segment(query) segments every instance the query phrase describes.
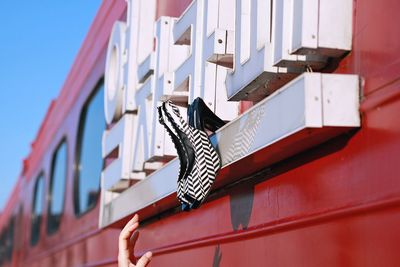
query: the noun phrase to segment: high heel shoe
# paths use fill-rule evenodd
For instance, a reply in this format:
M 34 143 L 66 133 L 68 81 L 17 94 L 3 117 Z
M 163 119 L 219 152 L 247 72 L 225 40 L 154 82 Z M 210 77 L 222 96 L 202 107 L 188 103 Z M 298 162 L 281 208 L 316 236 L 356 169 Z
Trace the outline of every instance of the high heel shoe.
M 192 137 L 196 154 L 196 164 L 198 164 L 197 170 L 199 171 L 196 175 L 201 182 L 202 197 L 193 199 L 185 193 L 186 198 L 190 199 L 192 203 L 190 208 L 197 209 L 209 193 L 216 176 L 221 166 L 220 158 L 210 141 L 207 134 L 206 129 L 212 132 L 214 132 L 226 124 L 224 121 L 211 111 L 201 98 L 197 97 L 188 108 L 188 117 L 189 125 L 195 135 Z
M 180 128 L 167 110 L 166 103 L 163 103 L 162 106 L 158 107 L 159 122 L 162 124 L 170 136 L 172 140 L 177 151 L 178 156 L 180 165 L 177 183 L 178 187 L 177 196 L 182 205 L 182 210 L 190 210 L 191 202 L 185 198 L 184 193 L 185 180 L 191 171 L 194 165 L 194 161 L 195 153 L 191 143 L 188 137 L 188 129 L 187 125 L 183 125 L 183 129 Z M 170 125 L 167 124 L 164 118 L 165 117 Z
M 198 97 L 189 107 L 188 113 L 189 115 L 189 126 L 182 118 L 177 107 L 170 101 L 165 101 L 159 109 L 160 122 L 166 128 L 177 150 L 180 163 L 180 168 L 178 180 L 177 196 L 182 205 L 182 210 L 188 210 L 198 208 L 209 193 L 214 182 L 217 173 L 221 166 L 220 159 L 215 149 L 212 145 L 205 130 L 206 129 L 213 131 L 224 125 L 224 122 L 211 112 L 202 100 Z M 164 119 L 164 115 L 167 119 L 169 126 Z
M 214 113 L 211 111 L 202 99 L 198 97 L 192 103 L 188 108 L 188 115 L 189 125 L 197 129 L 204 131 L 207 129 L 214 132 L 220 128 L 225 125 L 225 122 L 221 119 Z

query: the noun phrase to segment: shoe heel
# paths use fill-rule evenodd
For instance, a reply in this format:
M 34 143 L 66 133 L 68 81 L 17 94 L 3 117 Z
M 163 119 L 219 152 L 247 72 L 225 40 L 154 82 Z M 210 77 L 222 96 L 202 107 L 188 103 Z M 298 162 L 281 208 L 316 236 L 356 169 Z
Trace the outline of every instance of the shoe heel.
M 189 107 L 188 110 L 189 125 L 197 129 L 204 131 L 207 129 L 214 132 L 220 128 L 225 125 L 225 122 L 209 109 L 202 99 L 198 97 L 193 102 Z

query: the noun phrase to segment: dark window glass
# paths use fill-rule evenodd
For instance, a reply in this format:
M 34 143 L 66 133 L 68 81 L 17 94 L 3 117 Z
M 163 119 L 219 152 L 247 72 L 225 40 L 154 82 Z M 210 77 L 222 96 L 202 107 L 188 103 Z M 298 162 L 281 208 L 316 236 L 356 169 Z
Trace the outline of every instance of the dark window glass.
M 67 154 L 67 145 L 65 141 L 63 141 L 54 153 L 52 161 L 52 165 L 48 203 L 47 230 L 49 234 L 56 232 L 59 227 L 64 205 L 64 198 L 66 178 Z
M 6 247 L 7 229 L 3 229 L 3 230 L 0 236 L 0 265 L 1 265 L 5 262 L 6 258 Z
M 44 181 L 43 174 L 42 174 L 37 178 L 36 183 L 34 189 L 32 212 L 31 225 L 31 245 L 35 245 L 38 241 L 40 236 L 40 227 L 42 218 L 43 210 L 43 201 L 44 185 Z
M 12 217 L 9 223 L 9 225 L 7 231 L 6 251 L 6 257 L 8 261 L 11 261 L 12 257 L 13 250 L 14 246 L 14 225 L 15 219 L 16 218 Z
M 76 169 L 74 199 L 75 213 L 80 214 L 84 213 L 95 206 L 99 195 L 100 177 L 103 166 L 102 153 L 102 136 L 106 126 L 104 115 L 103 85 L 101 84 L 94 94 L 89 100 L 82 110 L 80 121 L 78 139 L 78 145 Z
M 15 250 L 20 250 L 22 246 L 22 239 L 24 235 L 23 222 L 23 207 L 24 206 L 20 205 L 17 218 L 15 222 L 15 246 L 14 244 Z

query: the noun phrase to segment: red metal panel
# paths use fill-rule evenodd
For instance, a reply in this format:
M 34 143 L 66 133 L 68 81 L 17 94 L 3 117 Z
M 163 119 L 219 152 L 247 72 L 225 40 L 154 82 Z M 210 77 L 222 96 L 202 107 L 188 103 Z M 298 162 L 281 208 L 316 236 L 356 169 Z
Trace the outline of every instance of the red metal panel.
M 243 239 L 218 242 L 199 247 L 190 248 L 186 250 L 180 250 L 155 256 L 151 266 L 184 266 L 189 262 L 191 267 L 200 266 L 310 266 L 397 266 L 400 259 L 397 253 L 397 241 L 400 237 L 400 231 L 396 230 L 400 219 L 398 206 L 380 211 L 374 211 L 363 214 L 351 214 L 345 217 L 331 221 L 321 221 L 307 225 L 301 225 L 276 231 L 256 233 Z M 389 230 L 383 230 L 382 226 Z
M 400 6 L 400 2 L 395 0 L 385 0 L 381 1 L 367 0 L 361 1 L 354 1 L 354 22 L 353 49 L 350 55 L 341 64 L 339 72 L 348 73 L 355 73 L 359 74 L 366 79 L 366 86 L 364 92 L 367 95 L 399 77 L 398 70 L 400 67 L 400 43 L 397 37 L 400 35 L 400 28 L 396 26 L 399 22 L 398 13 Z

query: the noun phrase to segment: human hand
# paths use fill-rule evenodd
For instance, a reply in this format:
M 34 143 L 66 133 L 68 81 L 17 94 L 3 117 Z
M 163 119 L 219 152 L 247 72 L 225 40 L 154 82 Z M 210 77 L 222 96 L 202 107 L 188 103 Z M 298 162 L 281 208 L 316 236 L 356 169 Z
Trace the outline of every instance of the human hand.
M 136 213 L 135 215 L 125 226 L 121 232 L 119 236 L 119 243 L 118 266 L 121 267 L 145 267 L 150 262 L 152 257 L 152 253 L 150 252 L 145 253 L 136 263 L 136 266 L 134 263 L 134 247 L 137 239 L 139 235 L 139 231 L 136 231 L 139 225 L 139 217 Z

